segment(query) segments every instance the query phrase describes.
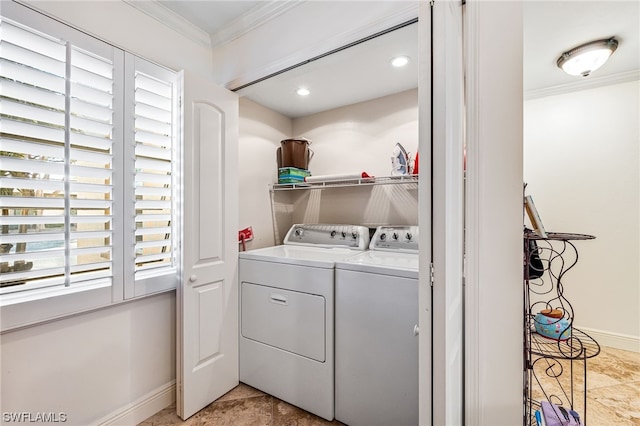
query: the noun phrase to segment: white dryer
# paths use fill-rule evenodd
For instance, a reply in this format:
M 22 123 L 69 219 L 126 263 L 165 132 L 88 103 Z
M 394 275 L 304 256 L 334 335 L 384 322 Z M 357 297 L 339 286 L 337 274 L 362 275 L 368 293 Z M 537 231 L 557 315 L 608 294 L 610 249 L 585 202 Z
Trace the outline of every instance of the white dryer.
M 336 263 L 335 340 L 335 419 L 352 426 L 418 425 L 418 226 L 390 227 L 378 227 L 372 238 L 369 251 Z
M 240 381 L 328 420 L 334 419 L 334 263 L 356 255 L 368 248 L 370 229 L 354 225 L 298 224 L 289 230 L 282 245 L 239 253 L 240 313 L 239 359 Z

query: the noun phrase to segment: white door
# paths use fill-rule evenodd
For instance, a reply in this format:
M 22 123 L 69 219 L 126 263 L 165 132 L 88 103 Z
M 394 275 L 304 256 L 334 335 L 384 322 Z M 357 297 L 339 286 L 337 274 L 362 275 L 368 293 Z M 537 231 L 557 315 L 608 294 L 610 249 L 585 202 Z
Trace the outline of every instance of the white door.
M 184 203 L 182 207 L 183 227 L 182 243 L 183 265 L 177 300 L 177 412 L 181 418 L 186 419 L 234 387 L 239 383 L 238 358 L 237 222 L 238 198 L 237 158 L 238 128 L 238 97 L 233 93 L 183 71 L 182 121 L 183 125 L 183 179 L 182 183 Z
M 462 2 L 435 1 L 431 7 L 432 67 L 432 150 L 432 197 L 433 277 L 433 340 L 432 345 L 433 379 L 433 425 L 462 425 L 464 417 L 463 393 L 464 389 L 464 321 L 464 298 L 463 273 L 464 251 L 464 87 L 463 61 Z

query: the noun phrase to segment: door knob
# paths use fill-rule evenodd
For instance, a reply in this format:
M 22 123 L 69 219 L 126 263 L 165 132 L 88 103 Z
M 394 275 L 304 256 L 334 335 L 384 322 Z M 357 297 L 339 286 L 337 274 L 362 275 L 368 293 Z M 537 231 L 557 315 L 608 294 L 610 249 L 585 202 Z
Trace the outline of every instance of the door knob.
M 189 278 L 189 281 L 192 282 L 198 281 L 197 280 L 197 275 L 193 274 L 195 275 L 191 275 Z
M 415 325 L 414 326 L 413 332 L 414 336 L 418 336 L 419 334 L 419 327 L 417 324 Z

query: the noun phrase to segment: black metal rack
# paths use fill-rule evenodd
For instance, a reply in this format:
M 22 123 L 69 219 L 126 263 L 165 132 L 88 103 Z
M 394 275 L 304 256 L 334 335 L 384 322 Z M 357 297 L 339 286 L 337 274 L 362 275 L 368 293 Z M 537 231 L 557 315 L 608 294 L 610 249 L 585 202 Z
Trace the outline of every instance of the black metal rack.
M 561 233 L 548 233 L 546 237 L 542 237 L 529 230 L 525 230 L 524 237 L 524 322 L 523 326 L 524 354 L 523 395 L 524 401 L 523 426 L 536 425 L 535 412 L 540 409 L 540 401 L 545 400 L 572 410 L 576 410 L 580 415 L 581 423 L 586 425 L 587 405 L 586 387 L 587 375 L 587 360 L 599 354 L 600 345 L 586 333 L 574 327 L 574 309 L 564 295 L 563 279 L 566 273 L 576 265 L 578 260 L 578 252 L 572 241 L 595 239 L 592 235 Z M 551 323 L 557 322 L 557 338 L 545 336 L 536 331 L 536 321 L 541 322 L 536 317 L 542 310 L 557 310 L 562 315 Z

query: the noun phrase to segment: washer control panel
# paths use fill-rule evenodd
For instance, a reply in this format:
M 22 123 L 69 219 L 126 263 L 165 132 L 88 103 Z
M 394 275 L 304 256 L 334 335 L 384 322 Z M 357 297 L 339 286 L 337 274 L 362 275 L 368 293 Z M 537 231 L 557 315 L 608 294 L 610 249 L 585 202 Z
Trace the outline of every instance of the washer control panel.
M 411 253 L 418 252 L 419 228 L 418 226 L 379 226 L 376 230 L 371 240 L 369 249 L 374 250 L 396 251 L 411 252 Z
M 355 225 L 337 224 L 294 224 L 290 229 L 284 239 L 284 244 L 297 245 L 304 245 L 326 247 L 339 247 L 364 250 L 368 248 L 370 240 L 369 237 L 369 228 Z

